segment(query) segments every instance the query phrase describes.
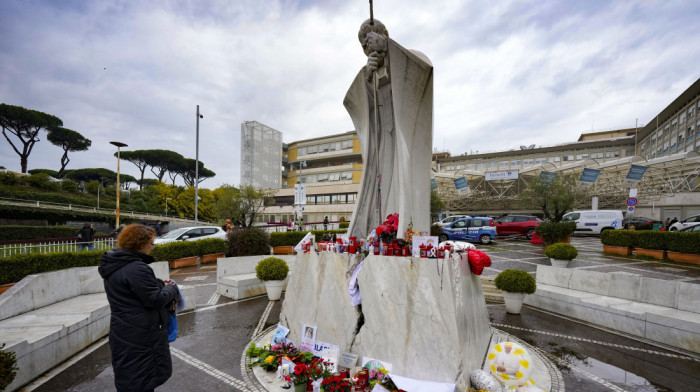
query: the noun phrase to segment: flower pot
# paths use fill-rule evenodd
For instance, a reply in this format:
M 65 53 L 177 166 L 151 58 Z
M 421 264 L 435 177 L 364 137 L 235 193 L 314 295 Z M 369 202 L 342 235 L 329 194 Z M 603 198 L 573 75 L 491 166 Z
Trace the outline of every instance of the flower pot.
M 662 250 L 657 250 L 640 248 L 636 248 L 636 255 L 648 256 L 652 257 L 656 259 L 662 260 L 666 257 L 665 256 L 666 251 Z
M 284 281 L 278 280 L 271 280 L 269 281 L 265 281 L 265 285 L 269 300 L 273 301 L 274 300 L 278 300 L 281 298 L 281 294 L 284 286 Z
M 568 265 L 570 261 L 568 260 L 562 260 L 551 258 L 550 257 L 550 262 L 553 267 L 563 268 L 567 268 Z
M 512 293 L 504 291 L 503 294 L 506 309 L 507 313 L 516 314 L 520 314 L 525 295 L 524 293 Z
M 694 254 L 675 252 L 671 251 L 667 251 L 667 257 L 673 261 L 689 263 L 700 264 L 700 254 Z
M 4 284 L 0 285 L 0 294 L 1 294 L 10 289 L 16 283 L 7 283 L 9 284 Z
M 274 247 L 273 248 L 273 254 L 287 255 L 294 254 L 294 247 L 292 246 L 276 246 Z
M 200 262 L 203 263 L 213 262 L 217 261 L 218 258 L 222 258 L 226 254 L 222 253 L 217 253 L 215 254 L 209 254 L 200 256 Z
M 620 255 L 624 255 L 626 256 L 631 255 L 631 248 L 627 247 L 619 246 L 615 246 L 603 245 L 603 249 L 604 253 L 616 254 Z
M 307 388 L 307 384 L 305 381 L 304 383 L 298 384 L 294 384 L 294 392 L 305 392 Z
M 180 268 L 189 266 L 193 266 L 197 265 L 197 256 L 192 256 L 174 260 L 170 260 L 169 263 L 170 268 Z

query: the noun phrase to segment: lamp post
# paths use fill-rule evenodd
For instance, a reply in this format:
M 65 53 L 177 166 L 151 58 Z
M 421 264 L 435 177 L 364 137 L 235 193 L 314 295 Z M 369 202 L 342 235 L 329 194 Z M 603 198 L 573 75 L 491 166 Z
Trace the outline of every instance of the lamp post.
M 100 207 L 100 186 L 104 184 L 106 180 L 104 178 L 101 182 L 100 180 L 97 190 L 97 209 L 101 208 Z
M 198 225 L 198 185 L 199 181 L 198 180 L 198 165 L 199 161 L 198 158 L 199 136 L 199 119 L 204 117 L 199 111 L 199 104 L 196 107 L 196 154 L 195 177 L 195 225 Z
M 166 198 L 165 201 L 165 213 L 166 213 L 165 215 L 167 218 L 168 214 L 168 200 L 170 200 L 173 198 Z
M 110 143 L 118 148 L 117 155 L 118 162 L 117 167 L 117 172 L 116 195 L 116 219 L 115 228 L 119 228 L 120 200 L 120 148 L 129 146 L 124 143 L 116 141 L 111 141 Z

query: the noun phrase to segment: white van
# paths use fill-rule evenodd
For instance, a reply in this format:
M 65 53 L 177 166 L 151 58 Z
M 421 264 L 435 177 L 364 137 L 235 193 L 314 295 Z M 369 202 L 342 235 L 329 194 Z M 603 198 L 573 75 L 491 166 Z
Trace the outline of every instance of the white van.
M 617 210 L 583 210 L 579 211 L 573 211 L 563 216 L 562 222 L 577 222 L 576 232 L 580 233 L 599 234 L 603 231 L 609 229 L 623 229 L 623 216 L 621 211 Z

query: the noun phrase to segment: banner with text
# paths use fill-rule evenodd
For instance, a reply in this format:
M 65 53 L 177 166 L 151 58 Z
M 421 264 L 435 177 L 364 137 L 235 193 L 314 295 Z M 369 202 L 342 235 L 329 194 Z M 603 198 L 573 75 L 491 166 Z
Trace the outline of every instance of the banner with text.
M 556 173 L 544 171 L 540 173 L 539 178 L 539 182 L 542 183 L 551 183 L 554 179 L 556 177 Z
M 579 182 L 583 185 L 588 187 L 592 185 L 596 182 L 598 177 L 600 173 L 600 170 L 594 169 L 584 168 L 580 178 L 579 177 Z
M 304 184 L 295 184 L 294 200 L 294 204 L 297 205 L 305 205 L 306 203 L 306 185 Z
M 514 180 L 518 178 L 519 172 L 517 169 L 512 171 L 506 171 L 486 172 L 485 177 L 486 181 L 510 180 Z
M 465 177 L 464 177 L 459 178 L 454 180 L 455 187 L 459 195 L 469 195 L 471 192 L 467 181 Z
M 631 165 L 630 169 L 625 179 L 624 184 L 627 188 L 636 188 L 638 183 L 640 182 L 644 175 L 648 167 L 636 165 Z

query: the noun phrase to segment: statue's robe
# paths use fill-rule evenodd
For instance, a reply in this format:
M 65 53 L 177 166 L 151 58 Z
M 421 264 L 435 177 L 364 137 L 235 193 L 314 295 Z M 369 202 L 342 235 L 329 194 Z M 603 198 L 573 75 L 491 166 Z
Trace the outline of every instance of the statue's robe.
M 398 234 L 400 239 L 411 221 L 415 231 L 430 232 L 430 178 L 432 151 L 433 101 L 433 68 L 429 59 L 421 52 L 407 50 L 389 38 L 387 55 L 382 66 L 377 71 L 377 94 L 378 130 L 375 129 L 374 78 L 368 82 L 365 73 L 365 67 L 359 72 L 345 96 L 344 104 L 351 117 L 359 138 L 363 164 L 361 186 L 349 228 L 349 235 L 364 238 L 390 214 L 399 212 Z M 378 189 L 377 179 L 381 175 L 380 193 Z

